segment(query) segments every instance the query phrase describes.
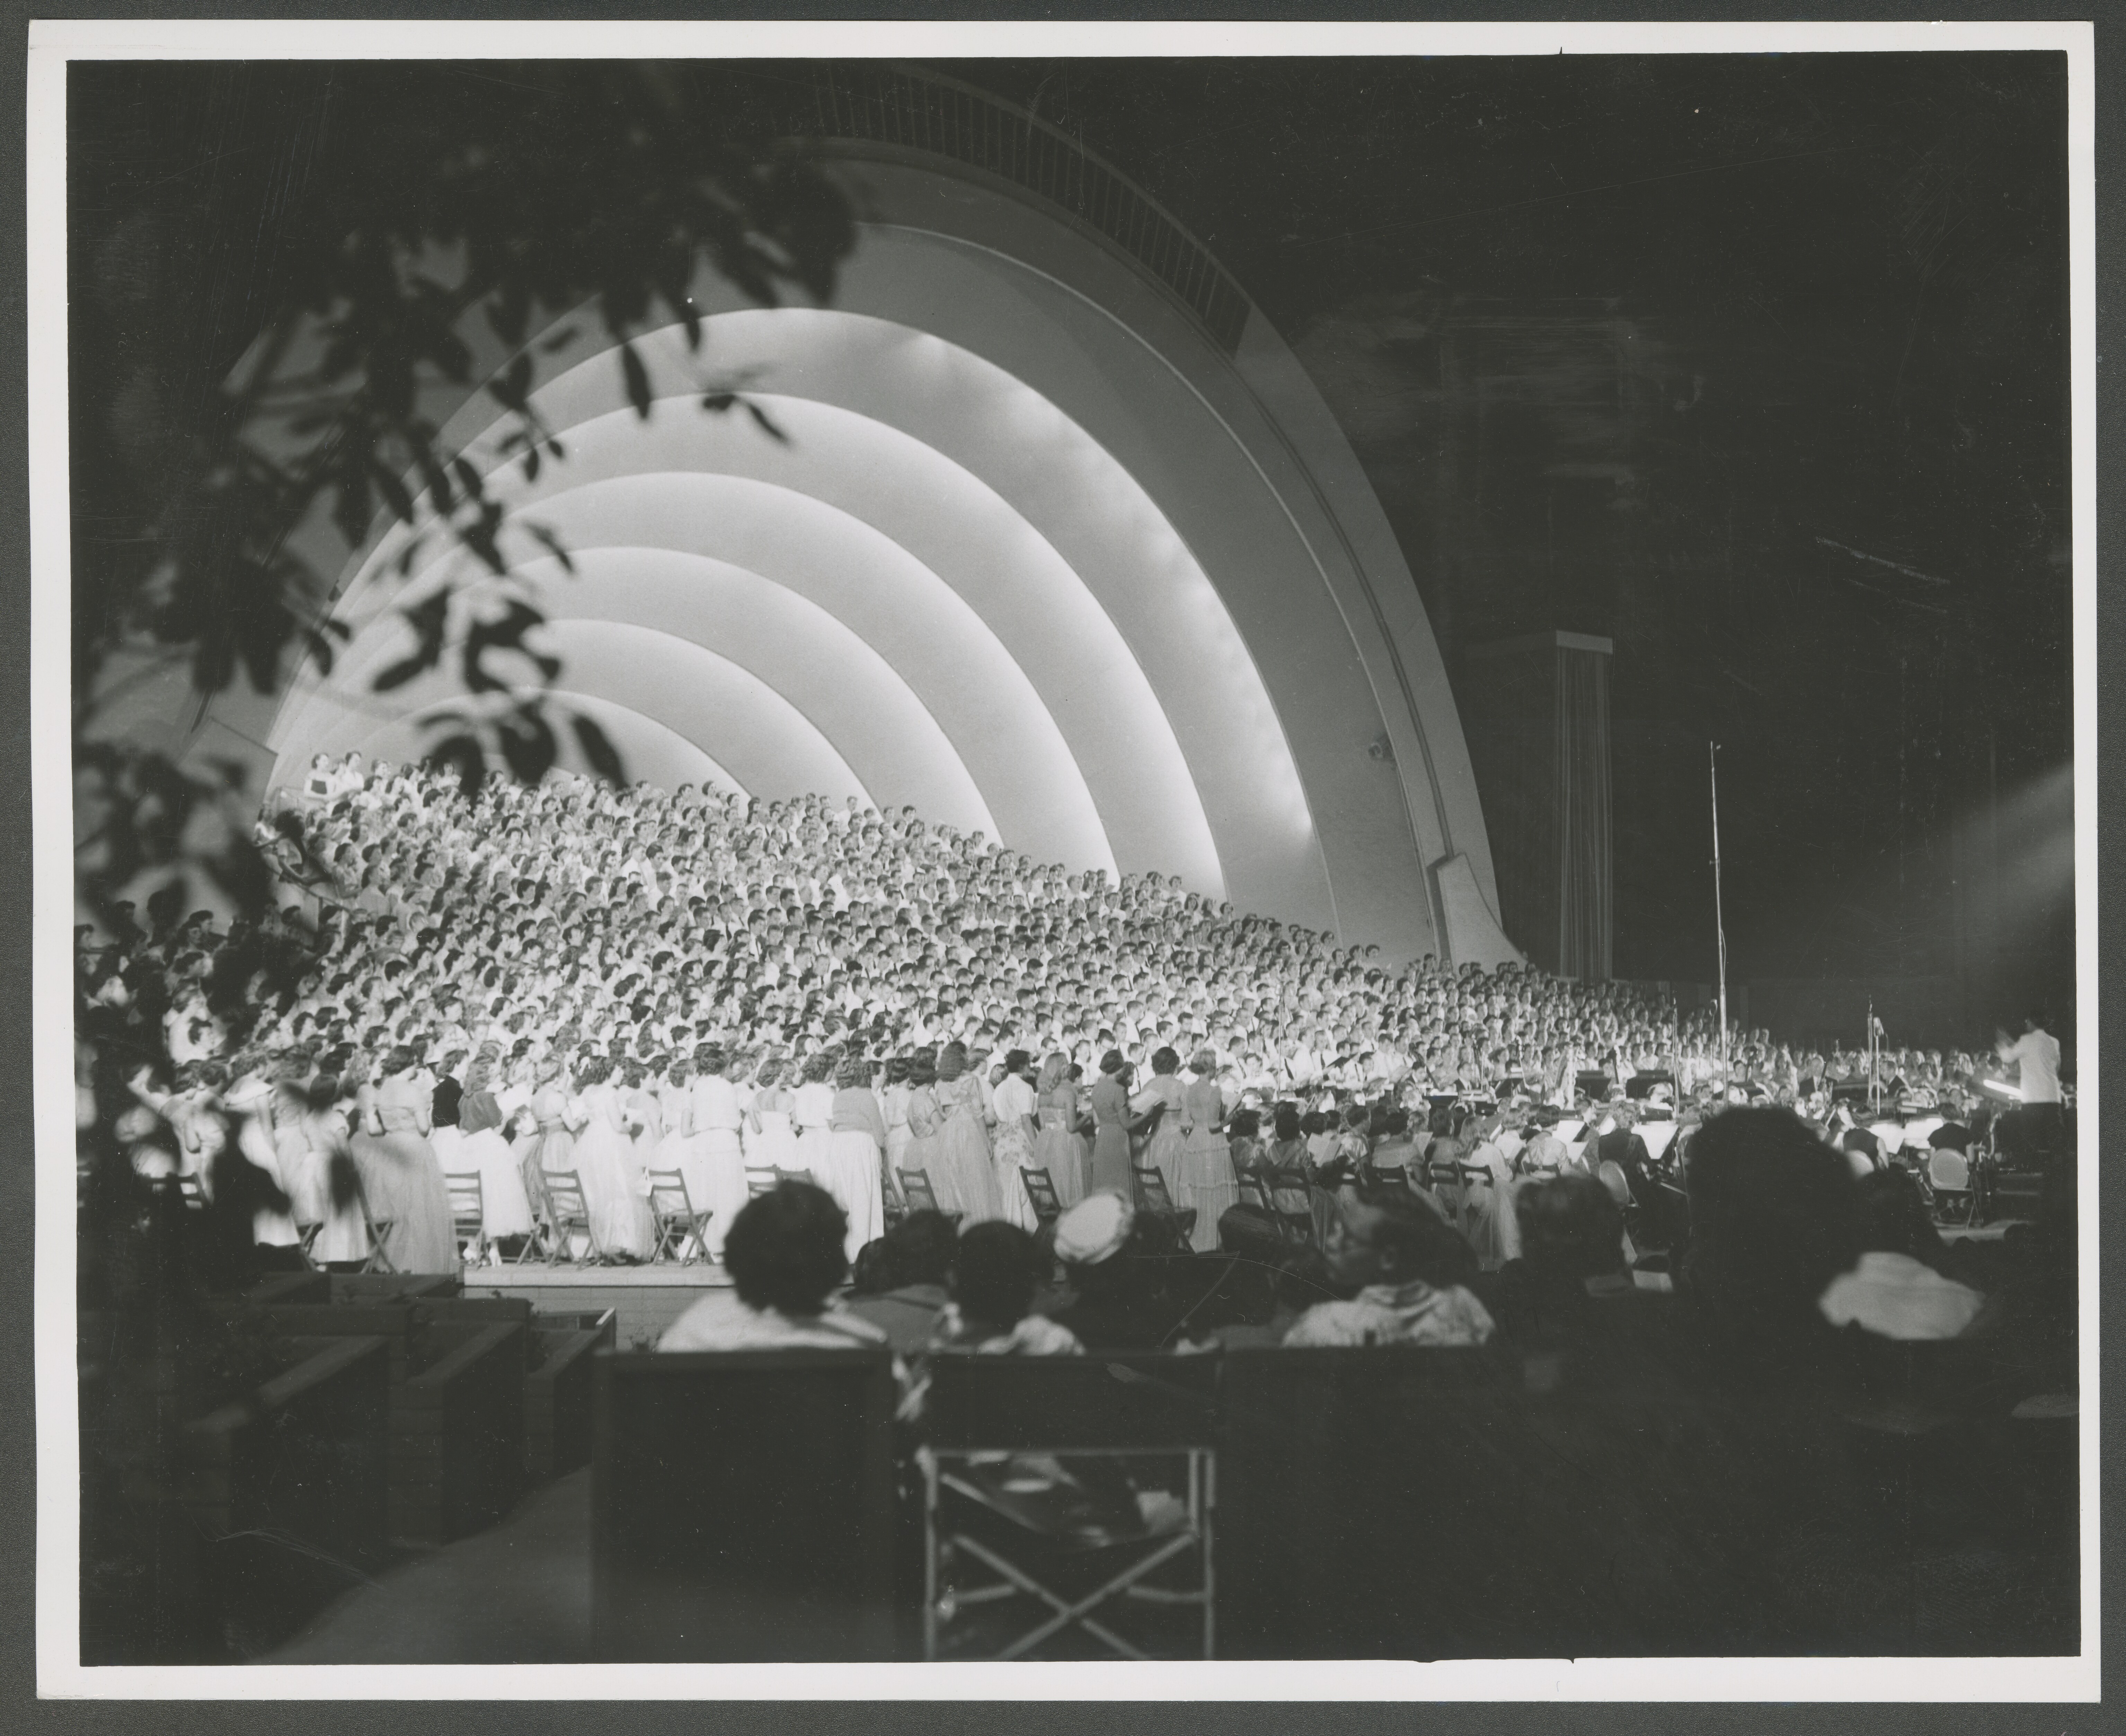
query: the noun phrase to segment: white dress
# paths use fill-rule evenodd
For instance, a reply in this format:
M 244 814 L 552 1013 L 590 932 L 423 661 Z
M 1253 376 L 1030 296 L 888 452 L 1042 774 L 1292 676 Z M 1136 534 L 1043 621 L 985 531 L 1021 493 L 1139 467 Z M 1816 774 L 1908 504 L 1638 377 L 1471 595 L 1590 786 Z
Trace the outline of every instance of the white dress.
M 311 1247 L 311 1257 L 319 1265 L 366 1261 L 371 1252 L 370 1238 L 360 1198 L 349 1199 L 343 1205 L 335 1205 L 331 1199 L 331 1177 L 335 1159 L 344 1174 L 353 1171 L 347 1123 L 337 1109 L 304 1119 L 305 1139 L 314 1154 L 323 1200 L 322 1229 Z
M 272 1135 L 262 1114 L 244 1114 L 237 1138 L 239 1152 L 267 1176 L 285 1194 L 289 1192 Z M 254 1242 L 262 1246 L 293 1246 L 299 1244 L 300 1237 L 289 1211 L 262 1208 L 254 1212 L 253 1231 Z
M 882 1096 L 882 1105 L 886 1129 L 886 1157 L 890 1169 L 897 1176 L 914 1136 L 908 1120 L 909 1085 L 904 1081 L 886 1087 Z
M 691 1132 L 682 1143 L 679 1166 L 687 1179 L 690 1198 L 697 1209 L 710 1211 L 706 1237 L 711 1257 L 720 1263 L 725 1237 L 747 1199 L 746 1162 L 741 1147 L 742 1114 L 737 1090 L 730 1081 L 720 1076 L 699 1076 L 687 1087 Z
M 646 1182 L 635 1166 L 631 1147 L 622 1128 L 622 1111 L 618 1094 L 609 1083 L 590 1086 L 569 1105 L 569 1120 L 582 1123 L 575 1134 L 573 1158 L 600 1249 L 607 1256 L 648 1260 L 654 1246 L 654 1221 L 645 1198 Z
M 1018 1075 L 1009 1075 L 994 1090 L 992 1101 L 997 1124 L 991 1152 L 1003 1218 L 1030 1233 L 1038 1229 L 1038 1218 L 1019 1174 L 1022 1171 L 1038 1166 L 1032 1139 L 1027 1131 L 1027 1123 L 1036 1114 L 1037 1101 L 1033 1087 Z
M 791 1117 L 796 1125 L 796 1166 L 807 1171 L 815 1183 L 825 1187 L 834 1171 L 831 1153 L 834 1088 L 821 1081 L 801 1085 L 795 1095 Z
M 885 1230 L 880 1145 L 870 1126 L 851 1124 L 858 1119 L 881 1115 L 875 1096 L 866 1090 L 859 1098 L 853 1090 L 846 1101 L 857 1106 L 850 1113 L 834 1113 L 843 1097 L 838 1092 L 836 1105 L 830 1105 L 830 1119 L 839 1124 L 830 1132 L 826 1149 L 827 1169 L 821 1180 L 843 1209 L 848 1221 L 845 1252 L 853 1265 L 860 1249 L 883 1235 Z M 872 1100 L 863 1105 L 862 1096 Z
M 744 1133 L 744 1161 L 748 1171 L 763 1171 L 777 1167 L 792 1170 L 801 1167 L 790 1109 L 791 1095 L 777 1087 L 759 1092 L 749 1114 Z
M 480 1176 L 482 1187 L 483 1228 L 490 1241 L 530 1235 L 534 1225 L 522 1171 L 520 1155 L 513 1151 L 502 1130 L 509 1113 L 502 1105 L 502 1095 L 473 1092 L 461 1098 L 456 1167 Z M 482 1119 L 489 1104 L 497 1119 L 495 1123 L 465 1132 L 463 1119 Z

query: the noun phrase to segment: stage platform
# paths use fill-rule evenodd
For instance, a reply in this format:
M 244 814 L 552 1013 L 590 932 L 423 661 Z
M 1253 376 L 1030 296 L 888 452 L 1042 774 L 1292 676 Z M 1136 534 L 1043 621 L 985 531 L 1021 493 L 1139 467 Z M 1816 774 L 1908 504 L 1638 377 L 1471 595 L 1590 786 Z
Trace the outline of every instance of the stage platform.
M 2024 1221 L 2013 1218 L 1987 1221 L 1977 1227 L 1949 1225 L 1939 1227 L 1939 1232 L 1944 1242 L 1976 1241 L 1980 1242 L 1993 1242 L 2003 1239 L 2010 1227 Z
M 548 1313 L 617 1311 L 616 1344 L 621 1349 L 650 1344 L 705 1290 L 730 1287 L 731 1280 L 722 1266 L 707 1262 L 685 1265 L 667 1263 L 633 1265 L 527 1265 L 470 1268 L 463 1276 L 463 1293 L 468 1296 L 500 1296 L 530 1299 L 536 1311 Z

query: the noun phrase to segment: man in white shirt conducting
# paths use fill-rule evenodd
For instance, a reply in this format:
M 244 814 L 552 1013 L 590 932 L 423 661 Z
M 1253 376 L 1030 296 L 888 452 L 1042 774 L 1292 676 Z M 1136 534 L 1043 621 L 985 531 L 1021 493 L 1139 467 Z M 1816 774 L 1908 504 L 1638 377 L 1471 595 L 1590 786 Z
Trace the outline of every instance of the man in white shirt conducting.
M 2043 1010 L 2034 1010 L 2024 1017 L 2021 1035 L 2011 1040 L 2004 1030 L 1996 1032 L 1996 1053 L 2003 1065 L 2016 1065 L 2021 1103 L 2001 1118 L 2001 1131 L 2007 1135 L 2010 1148 L 2020 1160 L 2050 1162 L 2065 1149 L 2065 1125 L 2059 1076 L 2061 1051 L 2057 1039 L 2044 1029 Z

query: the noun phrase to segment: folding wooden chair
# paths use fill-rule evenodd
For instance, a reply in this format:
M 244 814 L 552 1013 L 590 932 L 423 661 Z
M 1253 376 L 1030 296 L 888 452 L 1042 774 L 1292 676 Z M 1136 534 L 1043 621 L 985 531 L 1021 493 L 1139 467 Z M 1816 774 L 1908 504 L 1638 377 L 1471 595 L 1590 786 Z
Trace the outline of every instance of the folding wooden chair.
M 370 1213 L 366 1197 L 362 1201 L 362 1213 L 370 1242 L 370 1251 L 360 1269 L 364 1273 L 394 1273 L 399 1270 L 385 1247 L 385 1238 L 394 1226 L 394 1220 L 376 1218 Z
M 1214 1655 L 1216 1585 L 1212 1535 L 1215 1504 L 1217 1408 L 1210 1359 L 1135 1355 L 1043 1359 L 938 1357 L 926 1403 L 928 1439 L 916 1455 L 924 1485 L 924 1657 L 1016 1659 L 1083 1634 L 1107 1653 L 1130 1658 Z M 1035 1625 L 1003 1622 L 976 1612 L 1031 1606 Z
M 885 1227 L 889 1231 L 901 1221 L 907 1213 L 893 1169 L 882 1150 L 880 1155 L 882 1207 Z
M 1236 1170 L 1236 1178 L 1243 1203 L 1253 1205 L 1268 1219 L 1280 1241 L 1287 1239 L 1287 1229 L 1276 1207 L 1274 1192 L 1261 1167 L 1251 1166 Z
M 1304 1162 L 1282 1166 L 1265 1165 L 1263 1172 L 1272 1190 L 1273 1209 L 1297 1245 L 1311 1247 L 1319 1243 L 1316 1213 L 1316 1186 Z
M 1167 1190 L 1164 1175 L 1157 1168 L 1133 1166 L 1136 1199 L 1139 1209 L 1170 1223 L 1178 1242 L 1185 1244 L 1190 1237 L 1197 1216 L 1195 1209 L 1178 1209 Z
M 1292 1246 L 1311 1246 L 1315 1238 L 1311 1197 L 1303 1171 L 1262 1165 L 1240 1171 L 1238 1179 L 1244 1199 L 1250 1197 L 1269 1219 L 1280 1242 Z M 1302 1207 L 1295 1212 L 1283 1205 L 1280 1196 L 1297 1192 Z
M 183 1204 L 188 1210 L 204 1211 L 207 1203 L 203 1187 L 196 1175 L 182 1175 L 175 1178 L 177 1192 Z
M 577 1171 L 549 1171 L 545 1177 L 548 1203 L 548 1227 L 550 1236 L 546 1263 L 550 1265 L 569 1261 L 573 1235 L 579 1230 L 585 1236 L 588 1251 L 583 1264 L 604 1264 L 607 1257 L 598 1240 Z
M 706 1256 L 706 1226 L 713 1212 L 693 1208 L 683 1172 L 674 1170 L 649 1170 L 650 1201 L 658 1238 L 652 1261 L 670 1259 L 689 1265 Z
M 1409 1185 L 1407 1167 L 1401 1166 L 1391 1166 L 1376 1168 L 1369 1165 L 1361 1168 L 1361 1182 L 1369 1188 L 1406 1190 Z
M 1426 1190 L 1431 1193 L 1451 1221 L 1458 1219 L 1463 1193 L 1460 1165 L 1451 1158 L 1435 1161 L 1428 1161 L 1424 1166 L 1422 1172 Z
M 758 1197 L 772 1192 L 782 1179 L 783 1173 L 778 1167 L 748 1167 L 744 1171 L 749 1198 Z
M 1053 1224 L 1061 1215 L 1061 1205 L 1049 1171 L 1045 1168 L 1021 1168 L 1018 1173 L 1040 1226 Z
M 470 1264 L 478 1264 L 488 1245 L 484 1226 L 484 1185 L 480 1173 L 446 1173 L 445 1178 L 452 1213 L 454 1236 Z
M 964 1213 L 943 1212 L 926 1171 L 901 1170 L 897 1172 L 909 1212 L 926 1211 L 939 1213 L 957 1227 Z

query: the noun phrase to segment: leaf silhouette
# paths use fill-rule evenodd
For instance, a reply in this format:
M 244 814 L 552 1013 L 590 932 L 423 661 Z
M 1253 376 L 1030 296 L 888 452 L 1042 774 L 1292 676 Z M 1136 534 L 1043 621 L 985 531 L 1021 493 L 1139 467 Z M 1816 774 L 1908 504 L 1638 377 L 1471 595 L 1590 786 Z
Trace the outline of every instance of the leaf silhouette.
M 621 357 L 626 388 L 629 400 L 640 419 L 649 419 L 653 401 L 650 383 L 646 368 L 631 343 L 621 346 Z
M 526 523 L 522 527 L 545 547 L 569 574 L 574 575 L 577 570 L 572 556 L 563 540 L 550 527 L 536 523 Z
M 572 717 L 573 728 L 585 759 L 598 778 L 617 787 L 623 786 L 626 780 L 622 760 L 600 725 L 586 714 L 577 712 Z
M 447 737 L 428 751 L 423 763 L 436 769 L 456 769 L 462 792 L 469 797 L 477 793 L 488 775 L 485 756 L 476 737 L 463 733 Z
M 450 600 L 450 591 L 440 589 L 426 599 L 400 612 L 418 636 L 417 648 L 413 653 L 380 673 L 372 683 L 372 690 L 379 693 L 394 690 L 437 665 L 441 655 Z

